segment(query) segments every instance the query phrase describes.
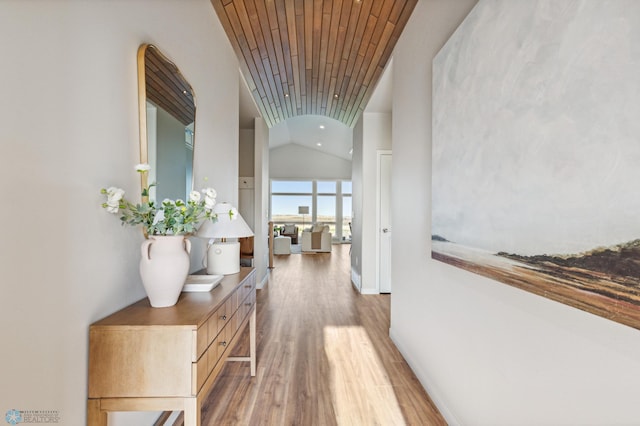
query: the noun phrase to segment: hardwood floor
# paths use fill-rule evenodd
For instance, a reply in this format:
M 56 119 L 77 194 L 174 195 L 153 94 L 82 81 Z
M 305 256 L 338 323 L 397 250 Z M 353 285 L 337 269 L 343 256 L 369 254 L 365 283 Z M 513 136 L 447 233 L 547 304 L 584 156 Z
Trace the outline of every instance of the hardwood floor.
M 247 363 L 227 363 L 202 408 L 202 425 L 445 425 L 445 422 L 388 336 L 390 299 L 388 295 L 362 296 L 350 284 L 349 246 L 334 245 L 332 253 L 277 256 L 268 284 L 257 294 L 257 376 L 251 379 Z M 233 351 L 240 356 L 248 351 L 247 347 L 239 346 Z

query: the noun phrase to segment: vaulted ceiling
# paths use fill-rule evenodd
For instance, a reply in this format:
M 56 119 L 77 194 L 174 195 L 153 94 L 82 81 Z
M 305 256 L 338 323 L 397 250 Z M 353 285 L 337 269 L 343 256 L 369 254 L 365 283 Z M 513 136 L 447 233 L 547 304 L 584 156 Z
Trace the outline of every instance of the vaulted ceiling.
M 391 55 L 392 51 L 418 0 L 211 0 L 218 16 L 238 57 L 242 73 L 264 120 L 271 127 L 289 118 L 307 114 L 328 116 L 352 127 L 366 106 Z

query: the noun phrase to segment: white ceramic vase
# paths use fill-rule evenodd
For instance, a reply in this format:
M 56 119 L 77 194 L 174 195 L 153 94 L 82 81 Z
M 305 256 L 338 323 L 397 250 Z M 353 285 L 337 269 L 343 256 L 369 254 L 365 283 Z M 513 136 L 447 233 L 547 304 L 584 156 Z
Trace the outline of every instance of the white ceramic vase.
M 175 305 L 183 287 L 187 276 L 190 264 L 190 256 L 191 242 L 183 236 L 159 236 L 153 235 L 143 242 L 141 249 L 140 273 L 144 287 L 152 307 L 166 307 Z

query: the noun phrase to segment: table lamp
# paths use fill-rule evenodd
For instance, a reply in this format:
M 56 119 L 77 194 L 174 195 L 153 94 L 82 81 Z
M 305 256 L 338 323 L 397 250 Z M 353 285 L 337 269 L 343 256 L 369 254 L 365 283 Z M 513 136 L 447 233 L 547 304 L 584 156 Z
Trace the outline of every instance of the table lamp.
M 216 221 L 205 221 L 197 232 L 198 237 L 210 239 L 219 239 L 219 241 L 210 242 L 207 251 L 207 265 L 206 269 L 208 275 L 226 275 L 238 273 L 240 269 L 240 243 L 237 241 L 227 241 L 227 238 L 240 238 L 254 236 L 253 232 L 246 223 L 235 207 L 228 203 L 223 202 L 215 205 L 212 212 L 218 216 Z

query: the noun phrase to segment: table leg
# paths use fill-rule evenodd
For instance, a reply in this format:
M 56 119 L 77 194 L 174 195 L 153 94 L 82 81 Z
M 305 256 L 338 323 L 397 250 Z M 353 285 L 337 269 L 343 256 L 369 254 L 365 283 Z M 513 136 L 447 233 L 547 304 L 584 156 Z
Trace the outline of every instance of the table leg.
M 256 376 L 256 313 L 257 309 L 255 305 L 253 311 L 251 315 L 249 326 L 250 330 L 250 364 L 251 376 L 254 377 Z
M 197 397 L 191 398 L 184 398 L 184 426 L 201 426 L 201 403 Z
M 100 405 L 100 399 L 88 399 L 87 404 L 87 426 L 107 426 L 108 416 L 107 412 L 101 410 Z

